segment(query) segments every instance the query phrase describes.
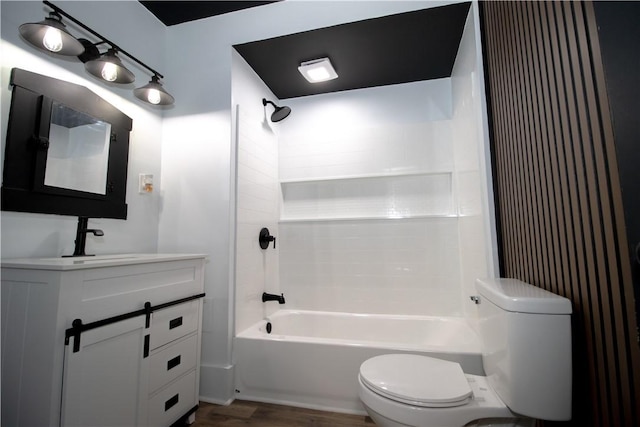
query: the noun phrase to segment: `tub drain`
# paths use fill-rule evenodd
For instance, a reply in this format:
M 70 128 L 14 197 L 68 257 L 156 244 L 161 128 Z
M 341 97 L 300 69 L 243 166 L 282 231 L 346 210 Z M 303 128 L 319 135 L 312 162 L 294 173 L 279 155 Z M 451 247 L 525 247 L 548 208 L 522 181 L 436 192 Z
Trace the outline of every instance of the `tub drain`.
M 272 326 L 271 322 L 267 322 L 266 326 L 266 330 L 268 334 L 270 334 L 272 330 Z

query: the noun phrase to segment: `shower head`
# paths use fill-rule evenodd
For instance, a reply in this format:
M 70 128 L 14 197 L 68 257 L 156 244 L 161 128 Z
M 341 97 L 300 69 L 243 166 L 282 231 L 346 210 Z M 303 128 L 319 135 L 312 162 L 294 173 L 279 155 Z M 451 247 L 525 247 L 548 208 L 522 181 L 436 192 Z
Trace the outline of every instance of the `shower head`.
M 278 122 L 286 118 L 291 112 L 290 107 L 286 106 L 279 107 L 273 102 L 263 98 L 262 102 L 264 107 L 265 106 L 270 103 L 275 109 L 271 116 L 271 122 Z

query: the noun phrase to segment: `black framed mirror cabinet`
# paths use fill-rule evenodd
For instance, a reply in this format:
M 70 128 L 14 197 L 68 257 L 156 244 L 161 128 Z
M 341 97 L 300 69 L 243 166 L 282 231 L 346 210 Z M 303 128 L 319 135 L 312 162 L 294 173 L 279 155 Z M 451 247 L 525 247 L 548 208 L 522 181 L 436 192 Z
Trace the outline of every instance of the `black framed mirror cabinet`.
M 20 69 L 14 68 L 11 73 L 12 96 L 7 131 L 3 175 L 1 209 L 7 211 L 12 211 L 66 215 L 83 217 L 127 219 L 126 190 L 129 143 L 129 134 L 132 128 L 132 119 L 85 87 Z

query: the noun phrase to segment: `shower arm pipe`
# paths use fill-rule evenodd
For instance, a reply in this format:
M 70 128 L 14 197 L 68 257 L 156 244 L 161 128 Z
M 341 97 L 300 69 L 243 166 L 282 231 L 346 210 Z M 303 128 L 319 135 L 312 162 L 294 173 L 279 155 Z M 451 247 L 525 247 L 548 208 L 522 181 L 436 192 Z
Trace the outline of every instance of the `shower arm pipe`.
M 119 53 L 123 54 L 143 67 L 161 79 L 165 77 L 162 74 L 155 70 L 121 48 L 116 44 L 92 29 L 50 2 L 45 0 L 42 2 L 57 13 L 63 16 L 79 26 L 101 40 L 101 41 L 95 44 L 96 45 L 105 43 L 110 45 L 115 50 Z

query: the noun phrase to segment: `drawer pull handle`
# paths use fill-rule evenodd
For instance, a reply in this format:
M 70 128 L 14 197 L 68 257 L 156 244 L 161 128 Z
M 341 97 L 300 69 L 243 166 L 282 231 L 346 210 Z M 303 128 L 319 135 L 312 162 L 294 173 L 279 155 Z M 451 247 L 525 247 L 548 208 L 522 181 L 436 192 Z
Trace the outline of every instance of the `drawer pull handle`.
M 168 371 L 181 364 L 181 356 L 179 355 L 175 357 L 167 362 L 167 371 Z
M 179 394 L 177 394 L 165 402 L 165 412 L 178 403 L 179 399 Z
M 169 328 L 170 330 L 180 326 L 183 324 L 183 317 L 181 316 L 177 318 L 170 321 L 169 324 Z

